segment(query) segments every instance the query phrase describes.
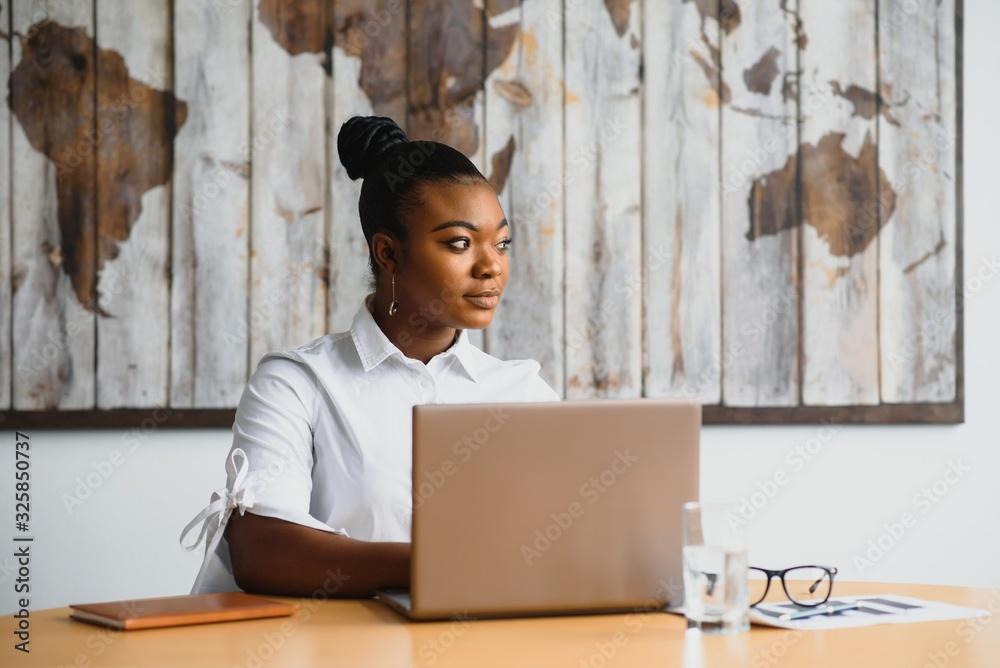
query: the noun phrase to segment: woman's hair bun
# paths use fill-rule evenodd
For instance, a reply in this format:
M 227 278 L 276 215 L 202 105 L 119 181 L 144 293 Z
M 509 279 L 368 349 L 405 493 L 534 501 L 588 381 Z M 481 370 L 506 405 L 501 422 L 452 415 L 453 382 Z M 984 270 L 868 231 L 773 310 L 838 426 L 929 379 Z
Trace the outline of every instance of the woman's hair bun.
M 354 116 L 344 123 L 339 132 L 337 141 L 339 158 L 346 170 L 349 177 L 353 180 L 366 176 L 385 156 L 392 148 L 408 140 L 402 129 L 390 118 L 373 116 Z

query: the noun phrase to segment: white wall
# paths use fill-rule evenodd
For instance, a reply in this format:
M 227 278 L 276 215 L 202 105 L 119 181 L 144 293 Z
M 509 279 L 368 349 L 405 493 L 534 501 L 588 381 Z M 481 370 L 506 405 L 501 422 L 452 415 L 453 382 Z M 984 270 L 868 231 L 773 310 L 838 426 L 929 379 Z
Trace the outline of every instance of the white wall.
M 967 422 L 958 426 L 843 426 L 797 471 L 793 451 L 824 435 L 814 426 L 776 427 L 709 427 L 703 433 L 702 477 L 703 499 L 748 498 L 780 471 L 789 476 L 772 497 L 755 497 L 760 509 L 750 523 L 751 563 L 776 567 L 808 562 L 836 564 L 843 578 L 1000 587 L 1000 439 L 996 437 L 999 358 L 995 341 L 1000 319 L 1000 277 L 992 277 L 968 304 L 965 322 Z M 181 551 L 176 541 L 182 527 L 207 502 L 210 492 L 224 483 L 223 461 L 230 443 L 229 429 L 185 431 L 162 430 L 149 433 L 133 451 L 121 430 L 68 432 L 31 430 L 32 520 L 31 606 L 35 609 L 96 600 L 187 593 L 201 560 L 194 554 Z M 1000 126 L 995 118 L 1000 101 L 995 81 L 1000 49 L 991 29 L 1000 23 L 1000 4 L 992 0 L 966 0 L 965 107 L 965 274 L 967 282 L 983 265 L 983 258 L 1000 258 L 1000 223 L 995 207 L 997 160 L 1000 155 Z M 0 432 L 0 614 L 14 610 L 13 554 L 13 432 Z M 61 500 L 117 449 L 125 458 L 89 497 L 70 513 Z M 884 554 L 859 570 L 855 563 L 905 511 L 914 518 L 899 538 L 881 536 Z M 953 462 L 967 468 L 935 503 L 913 498 L 942 478 Z

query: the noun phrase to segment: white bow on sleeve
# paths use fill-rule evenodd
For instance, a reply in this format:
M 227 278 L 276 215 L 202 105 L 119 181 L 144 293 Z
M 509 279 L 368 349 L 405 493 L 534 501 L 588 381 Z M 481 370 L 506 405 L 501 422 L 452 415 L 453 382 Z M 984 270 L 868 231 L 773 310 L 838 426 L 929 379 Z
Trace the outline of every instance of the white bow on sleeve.
M 192 593 L 198 593 L 207 568 L 222 537 L 226 524 L 234 509 L 238 509 L 241 516 L 248 509 L 253 507 L 255 498 L 252 490 L 244 485 L 249 469 L 246 454 L 241 448 L 235 448 L 226 463 L 227 477 L 227 485 L 213 493 L 209 504 L 184 527 L 179 539 L 182 548 L 187 551 L 193 551 L 207 537 L 207 541 L 204 561 L 192 588 Z M 201 530 L 194 544 L 184 544 L 185 537 L 201 522 Z

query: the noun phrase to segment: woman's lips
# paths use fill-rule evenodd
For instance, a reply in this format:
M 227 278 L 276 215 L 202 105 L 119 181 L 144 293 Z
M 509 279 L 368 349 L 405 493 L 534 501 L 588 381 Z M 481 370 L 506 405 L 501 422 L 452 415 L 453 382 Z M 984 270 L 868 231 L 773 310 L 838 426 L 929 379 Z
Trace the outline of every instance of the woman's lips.
M 489 295 L 475 296 L 465 295 L 464 298 L 477 306 L 484 309 L 492 309 L 496 307 L 500 299 L 500 295 Z

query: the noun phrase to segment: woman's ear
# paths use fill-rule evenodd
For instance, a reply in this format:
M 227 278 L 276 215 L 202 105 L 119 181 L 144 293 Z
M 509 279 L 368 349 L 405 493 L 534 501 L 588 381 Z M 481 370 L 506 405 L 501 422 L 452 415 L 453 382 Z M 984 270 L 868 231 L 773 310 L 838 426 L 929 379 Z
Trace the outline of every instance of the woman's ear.
M 373 235 L 372 240 L 372 254 L 379 271 L 391 276 L 397 274 L 400 252 L 400 244 L 395 238 L 383 232 L 378 232 Z

